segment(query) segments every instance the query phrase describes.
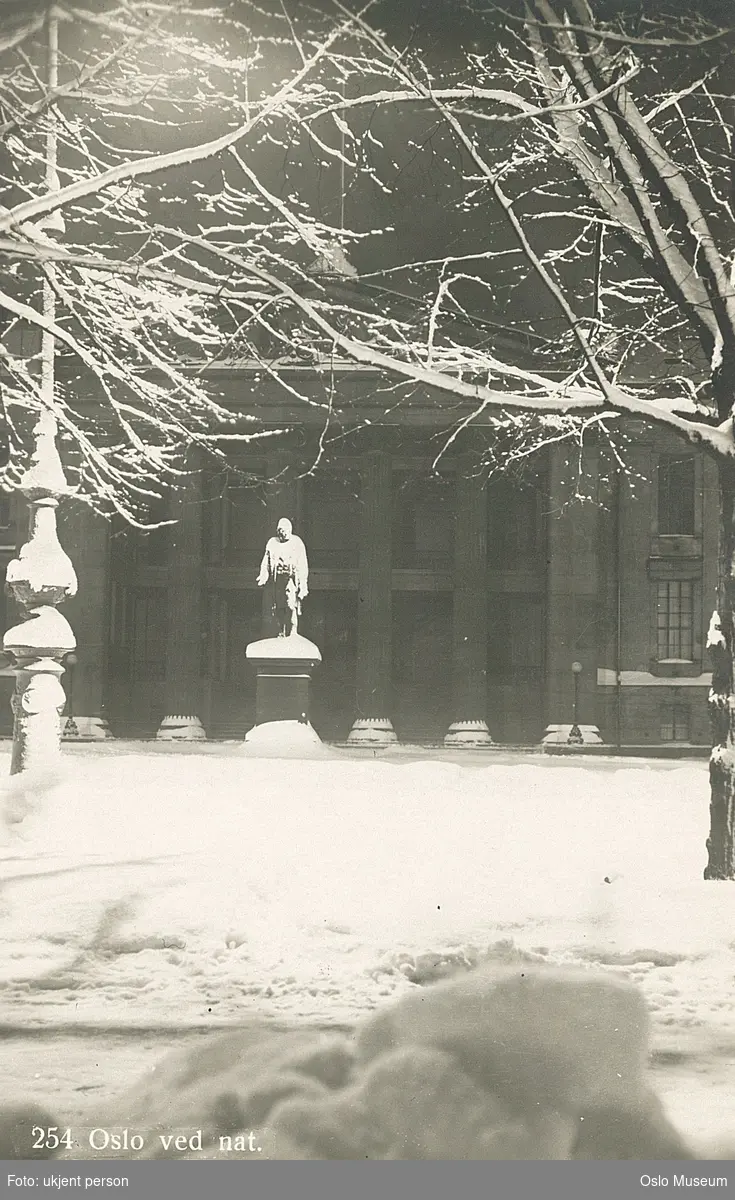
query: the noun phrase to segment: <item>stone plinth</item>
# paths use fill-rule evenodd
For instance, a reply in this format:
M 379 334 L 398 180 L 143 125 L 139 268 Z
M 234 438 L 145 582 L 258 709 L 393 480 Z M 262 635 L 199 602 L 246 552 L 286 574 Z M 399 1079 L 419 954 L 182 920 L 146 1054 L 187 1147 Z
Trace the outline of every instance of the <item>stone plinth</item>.
M 541 742 L 545 745 L 574 744 L 569 742 L 569 737 L 573 727 L 571 724 L 548 725 Z M 581 742 L 577 743 L 587 745 L 602 745 L 603 741 L 598 727 L 594 725 L 581 724 L 578 726 L 581 736 Z
M 290 745 L 295 739 L 311 746 L 320 742 L 310 723 L 310 688 L 312 673 L 321 660 L 321 654 L 317 646 L 300 635 L 296 635 L 262 639 L 247 645 L 246 657 L 256 668 L 256 726 L 246 735 L 245 744 L 255 746 L 262 743 L 274 746 L 278 745 L 279 731 Z
M 391 722 L 388 718 L 367 718 L 356 719 L 348 736 L 348 744 L 373 746 L 392 745 L 397 744 L 398 739 Z
M 445 746 L 473 749 L 487 747 L 494 744 L 487 725 L 484 720 L 475 720 L 471 721 L 457 721 L 451 725 L 444 739 Z

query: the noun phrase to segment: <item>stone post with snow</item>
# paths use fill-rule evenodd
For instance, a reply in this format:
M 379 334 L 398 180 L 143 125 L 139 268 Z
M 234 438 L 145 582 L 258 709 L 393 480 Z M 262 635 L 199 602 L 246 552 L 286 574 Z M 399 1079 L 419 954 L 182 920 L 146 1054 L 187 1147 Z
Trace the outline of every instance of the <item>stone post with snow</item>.
M 28 498 L 30 506 L 29 535 L 17 558 L 8 563 L 5 588 L 21 608 L 22 620 L 4 634 L 3 647 L 16 671 L 16 685 L 13 697 L 14 725 L 11 773 L 54 767 L 61 754 L 61 716 L 66 700 L 60 678 L 64 671 L 61 659 L 75 649 L 76 642 L 69 623 L 55 606 L 76 594 L 77 582 L 72 563 L 59 543 L 56 526 L 56 512 L 60 498 L 69 492 L 55 442 L 56 423 L 50 412 L 42 412 L 35 431 L 35 450 L 29 467 L 20 482 L 20 491 Z
M 61 660 L 77 646 L 68 620 L 56 610 L 59 603 L 76 594 L 77 581 L 73 566 L 58 540 L 56 516 L 59 500 L 70 492 L 56 444 L 57 424 L 54 413 L 55 339 L 52 329 L 56 315 L 52 264 L 47 264 L 43 287 L 43 314 L 45 322 L 41 346 L 40 412 L 34 432 L 34 449 L 29 467 L 21 479 L 18 490 L 30 501 L 29 536 L 18 556 L 7 565 L 6 590 L 21 608 L 22 621 L 4 633 L 3 647 L 17 674 L 13 699 L 14 725 L 11 773 L 54 767 L 61 755 L 61 716 L 66 699 L 59 677 L 65 672 Z M 58 191 L 56 116 L 52 106 L 48 113 L 49 129 L 46 140 L 46 184 L 49 191 Z M 51 6 L 48 16 L 48 89 L 51 94 L 58 86 L 58 12 Z M 59 211 L 49 216 L 44 227 L 50 233 L 64 231 L 64 221 Z

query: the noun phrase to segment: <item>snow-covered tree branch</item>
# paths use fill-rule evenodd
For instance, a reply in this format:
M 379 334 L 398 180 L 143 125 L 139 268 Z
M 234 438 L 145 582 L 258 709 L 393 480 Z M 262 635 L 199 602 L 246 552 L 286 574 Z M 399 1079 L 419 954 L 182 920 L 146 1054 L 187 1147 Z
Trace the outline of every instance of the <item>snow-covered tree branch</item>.
M 223 456 L 224 436 L 246 440 L 273 434 L 217 393 L 212 368 L 228 361 L 281 389 L 294 407 L 317 406 L 288 375 L 295 364 L 330 377 L 336 361 L 371 368 L 391 387 L 417 387 L 447 406 L 447 445 L 473 421 L 487 426 L 488 467 L 519 460 L 548 441 L 607 439 L 620 462 L 619 431 L 626 421 L 660 425 L 703 447 L 720 465 L 722 521 L 716 683 L 711 696 L 719 749 L 713 760 L 713 831 L 709 872 L 714 877 L 735 877 L 735 577 L 735 234 L 732 79 L 733 34 L 702 1 L 677 17 L 617 11 L 599 0 L 528 0 L 505 11 L 478 0 L 430 6 L 384 0 L 269 0 L 197 5 L 99 2 L 54 5 L 60 28 L 59 77 L 49 89 L 43 71 L 45 3 L 20 14 L 0 39 L 3 208 L 0 214 L 0 257 L 4 265 L 3 395 L 12 452 L 4 480 L 16 481 L 28 451 L 28 428 L 40 405 L 38 337 L 54 337 L 60 352 L 54 415 L 81 452 L 77 481 L 99 505 L 124 509 L 130 519 L 165 477 L 175 479 L 182 450 L 194 441 Z M 324 413 L 350 401 L 325 386 Z M 52 321 L 40 303 L 43 286 L 56 304 Z M 57 149 L 50 182 L 46 149 L 51 132 Z

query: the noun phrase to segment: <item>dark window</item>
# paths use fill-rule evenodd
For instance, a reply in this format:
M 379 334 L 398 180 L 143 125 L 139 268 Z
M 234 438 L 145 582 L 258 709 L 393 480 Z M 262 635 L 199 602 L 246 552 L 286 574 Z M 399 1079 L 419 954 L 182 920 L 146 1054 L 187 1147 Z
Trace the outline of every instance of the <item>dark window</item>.
M 693 581 L 666 581 L 657 583 L 657 625 L 658 657 L 659 661 L 693 661 Z
M 268 528 L 264 489 L 258 483 L 251 486 L 231 483 L 224 492 L 220 508 L 220 526 L 219 531 L 222 560 L 225 565 L 240 566 L 257 566 L 263 553 L 267 539 L 275 534 L 275 527 Z M 284 500 L 284 511 L 279 511 L 278 519 L 283 516 L 295 521 L 295 514 Z
M 339 475 L 327 473 L 306 477 L 303 487 L 305 514 L 304 533 L 310 565 L 317 568 L 350 569 L 358 566 L 361 517 L 360 497 L 360 481 L 357 472 L 345 472 Z
M 227 679 L 228 638 L 229 628 L 229 604 L 227 595 L 219 592 L 210 592 L 208 598 L 208 641 L 207 648 L 208 668 L 211 679 L 222 681 Z M 255 634 L 256 639 L 259 635 L 259 629 Z
M 663 708 L 661 715 L 660 737 L 662 741 L 667 742 L 675 741 L 680 742 L 688 742 L 690 738 L 690 720 L 689 705 L 682 703 L 674 703 Z
M 422 476 L 410 474 L 394 474 L 393 502 L 392 561 L 395 568 L 440 570 L 451 568 L 454 552 L 455 487 L 453 479 L 436 476 Z
M 134 599 L 131 650 L 133 679 L 159 681 L 165 679 L 168 600 L 167 590 L 161 588 L 136 589 Z
M 659 459 L 658 480 L 658 532 L 662 535 L 694 535 L 694 525 L 695 495 L 695 463 L 693 455 L 685 456 L 664 455 Z
M 520 482 L 500 476 L 490 480 L 488 488 L 488 557 L 490 562 L 501 569 L 526 569 L 537 566 L 544 552 L 544 540 L 545 482 L 542 478 Z
M 535 674 L 543 663 L 543 616 L 542 607 L 537 599 L 524 595 L 495 594 L 490 597 L 489 611 L 488 666 L 490 675 L 519 679 L 530 673 Z
M 167 594 L 164 588 L 130 588 L 116 583 L 112 589 L 109 617 L 110 659 L 112 674 L 119 678 L 143 681 L 159 681 L 165 678 L 167 614 Z

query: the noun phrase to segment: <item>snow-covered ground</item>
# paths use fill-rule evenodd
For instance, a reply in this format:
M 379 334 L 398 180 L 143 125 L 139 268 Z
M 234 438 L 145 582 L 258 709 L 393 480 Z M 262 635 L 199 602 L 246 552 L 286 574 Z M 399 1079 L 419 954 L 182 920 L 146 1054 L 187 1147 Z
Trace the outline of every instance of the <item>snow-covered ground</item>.
M 255 759 L 232 753 L 80 755 L 67 760 L 67 778 L 41 796 L 38 809 L 0 832 L 3 883 L 0 892 L 0 1023 L 192 1024 L 235 1021 L 253 1011 L 299 1020 L 350 1022 L 387 998 L 466 962 L 520 956 L 596 966 L 621 973 L 643 987 L 654 1021 L 654 1046 L 669 1051 L 731 1049 L 735 1042 L 735 885 L 703 882 L 708 814 L 707 764 L 663 765 L 534 758 L 516 763 L 474 756 L 470 764 L 434 759 L 360 760 L 338 752 L 310 761 Z M 735 1087 L 722 1124 L 735 1119 Z

